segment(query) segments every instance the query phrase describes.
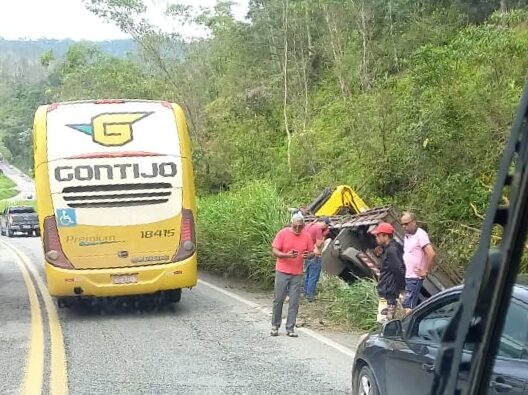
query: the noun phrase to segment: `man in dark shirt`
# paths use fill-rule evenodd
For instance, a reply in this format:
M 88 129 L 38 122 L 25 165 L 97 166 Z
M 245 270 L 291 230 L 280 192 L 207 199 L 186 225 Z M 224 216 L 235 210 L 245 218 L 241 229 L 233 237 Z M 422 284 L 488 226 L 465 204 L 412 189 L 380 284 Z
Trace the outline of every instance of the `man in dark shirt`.
M 388 223 L 382 222 L 371 232 L 375 235 L 377 244 L 383 247 L 384 251 L 380 258 L 380 274 L 377 288 L 380 299 L 378 310 L 378 322 L 381 322 L 393 319 L 399 294 L 405 290 L 405 266 L 403 260 L 403 247 L 393 239 L 394 229 L 392 225 Z

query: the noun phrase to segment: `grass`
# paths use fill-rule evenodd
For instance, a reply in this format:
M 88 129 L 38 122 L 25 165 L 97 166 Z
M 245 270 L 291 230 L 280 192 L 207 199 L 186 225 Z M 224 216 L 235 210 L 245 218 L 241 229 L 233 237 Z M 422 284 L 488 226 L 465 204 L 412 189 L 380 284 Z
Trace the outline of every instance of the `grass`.
M 10 201 L 2 200 L 4 201 L 0 201 L 0 212 L 4 210 L 6 207 L 17 206 L 30 206 L 35 207 L 36 205 L 36 201 L 34 200 L 26 200 L 14 201 Z
M 16 189 L 16 184 L 10 179 L 4 175 L 0 175 L 0 200 L 8 199 L 13 197 L 17 195 L 18 191 Z
M 374 329 L 377 325 L 376 320 L 378 301 L 375 281 L 368 279 L 361 279 L 350 285 L 336 277 L 323 274 L 319 286 L 319 293 L 318 298 L 324 306 L 324 319 L 329 321 L 336 325 L 367 331 Z

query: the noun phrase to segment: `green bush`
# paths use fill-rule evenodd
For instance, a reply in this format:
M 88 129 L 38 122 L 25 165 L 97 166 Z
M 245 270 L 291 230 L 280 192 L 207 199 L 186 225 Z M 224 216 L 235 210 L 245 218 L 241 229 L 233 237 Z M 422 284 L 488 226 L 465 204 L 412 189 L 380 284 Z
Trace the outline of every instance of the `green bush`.
M 328 301 L 328 306 L 327 313 L 332 321 L 359 329 L 368 331 L 374 329 L 377 325 L 376 321 L 378 302 L 378 298 L 376 288 L 376 282 L 370 279 L 362 279 L 357 281 L 350 285 L 338 278 L 323 275 L 321 285 L 321 297 Z
M 273 282 L 274 270 L 274 260 L 271 254 L 271 244 L 277 231 L 288 222 L 288 212 L 276 189 L 266 182 L 260 181 L 255 181 L 226 193 L 199 198 L 198 203 L 197 235 L 199 264 L 202 268 L 229 276 L 247 278 L 264 286 L 268 286 Z

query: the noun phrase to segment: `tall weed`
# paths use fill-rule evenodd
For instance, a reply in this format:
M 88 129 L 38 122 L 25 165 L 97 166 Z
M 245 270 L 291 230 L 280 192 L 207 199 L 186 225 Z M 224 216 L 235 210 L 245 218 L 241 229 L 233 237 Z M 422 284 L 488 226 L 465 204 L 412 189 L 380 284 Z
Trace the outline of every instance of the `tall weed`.
M 320 297 L 328 302 L 327 313 L 328 317 L 336 323 L 342 324 L 366 331 L 374 329 L 377 325 L 376 320 L 378 302 L 378 298 L 376 288 L 376 282 L 370 279 L 361 279 L 349 285 L 337 277 L 323 275 L 320 288 Z
M 212 195 L 198 199 L 198 217 L 197 222 L 198 256 L 200 267 L 229 276 L 241 278 L 247 278 L 264 286 L 268 286 L 273 282 L 274 270 L 274 260 L 271 254 L 271 244 L 277 231 L 288 223 L 288 214 L 284 203 L 277 191 L 271 184 L 261 181 L 252 181 L 235 190 L 216 195 Z

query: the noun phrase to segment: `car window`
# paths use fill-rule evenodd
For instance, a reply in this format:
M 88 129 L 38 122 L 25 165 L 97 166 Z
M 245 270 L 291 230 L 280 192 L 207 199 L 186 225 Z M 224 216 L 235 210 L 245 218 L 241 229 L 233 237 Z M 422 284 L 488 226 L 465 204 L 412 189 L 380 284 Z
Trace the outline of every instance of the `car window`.
M 459 300 L 451 300 L 420 317 L 415 323 L 415 333 L 414 337 L 430 342 L 439 343 L 443 334 L 443 333 L 451 318 L 454 314 L 459 303 Z
M 497 355 L 498 357 L 516 359 L 528 360 L 528 305 L 524 300 L 513 297 L 507 314 L 505 324 L 501 338 Z M 445 329 L 450 319 L 455 312 L 458 305 L 458 300 L 452 300 L 439 306 L 419 317 L 414 323 L 413 338 L 433 343 L 439 343 Z M 465 346 L 466 350 L 471 351 L 472 347 Z
M 512 301 L 509 307 L 501 338 L 497 355 L 499 357 L 518 359 L 528 360 L 528 305 L 521 300 L 514 297 L 512 297 Z

